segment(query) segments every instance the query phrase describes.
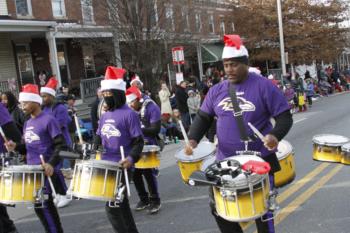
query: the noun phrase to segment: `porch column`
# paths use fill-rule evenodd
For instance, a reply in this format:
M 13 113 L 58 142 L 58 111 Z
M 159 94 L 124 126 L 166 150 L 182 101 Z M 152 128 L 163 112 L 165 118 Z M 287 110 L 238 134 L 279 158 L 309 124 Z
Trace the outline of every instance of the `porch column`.
M 119 40 L 118 35 L 115 33 L 113 33 L 113 38 L 114 50 L 116 62 L 117 67 L 122 67 L 122 63 L 120 51 Z
M 61 86 L 62 86 L 61 76 L 60 73 L 58 61 L 57 52 L 56 41 L 55 36 L 55 32 L 53 31 L 48 31 L 50 32 L 46 32 L 46 38 L 48 42 L 49 49 L 49 53 L 50 63 L 52 71 L 53 76 L 55 76 L 58 81 L 60 87 Z
M 202 82 L 203 74 L 203 70 L 202 57 L 201 48 L 201 44 L 200 40 L 198 40 L 197 45 L 197 57 L 198 61 L 199 73 L 199 78 Z

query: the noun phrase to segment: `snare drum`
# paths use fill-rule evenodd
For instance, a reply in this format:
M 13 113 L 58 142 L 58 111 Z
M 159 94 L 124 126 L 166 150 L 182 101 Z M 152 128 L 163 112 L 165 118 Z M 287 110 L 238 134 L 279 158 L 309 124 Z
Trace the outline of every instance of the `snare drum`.
M 43 169 L 41 165 L 20 165 L 16 166 L 12 166 L 6 167 L 0 173 L 1 178 L 0 189 L 0 203 L 8 204 L 25 203 L 33 203 L 40 200 L 39 199 L 43 197 L 44 175 Z
M 270 193 L 269 174 L 260 175 L 253 173 L 247 177 L 242 171 L 239 171 L 238 176 L 234 177 L 230 175 L 225 175 L 221 176 L 221 185 L 213 188 L 213 193 L 215 204 L 217 214 L 228 221 L 237 222 L 244 222 L 256 219 L 267 213 Z M 222 168 L 231 168 L 234 172 L 239 167 L 230 165 L 230 161 L 238 161 L 241 165 L 251 160 L 256 161 L 264 162 L 264 160 L 257 156 L 248 154 L 246 155 L 239 155 L 228 158 L 220 162 Z
M 122 171 L 119 164 L 120 163 L 103 160 L 77 160 L 74 169 L 72 183 L 72 189 L 71 191 L 73 196 L 80 198 L 102 201 L 110 201 L 114 200 L 117 194 L 119 185 L 121 181 Z
M 143 150 L 140 158 L 138 162 L 136 163 L 135 164 L 135 168 L 142 169 L 156 168 L 160 166 L 160 158 L 159 160 L 160 154 L 160 147 L 156 145 L 145 145 L 143 148 Z
M 348 165 L 350 165 L 350 143 L 348 143 L 344 144 L 341 148 L 342 152 L 342 156 L 341 163 Z
M 341 146 L 349 142 L 348 138 L 340 135 L 326 134 L 321 134 L 313 137 L 313 159 L 321 161 L 332 162 L 341 162 L 342 155 L 341 154 Z
M 195 171 L 200 171 L 202 166 L 203 161 L 207 158 L 214 155 L 215 153 L 215 149 L 216 149 L 214 144 L 206 141 L 207 142 L 200 142 L 197 147 L 193 150 L 193 154 L 191 155 L 186 155 L 184 149 L 180 150 L 176 152 L 175 157 L 178 161 L 177 162 L 181 175 L 183 181 L 187 184 L 188 184 L 189 178 L 191 174 Z
M 283 140 L 279 142 L 278 146 L 278 150 L 276 153 L 281 169 L 281 170 L 276 173 L 275 172 L 274 178 L 275 176 L 275 187 L 281 187 L 292 182 L 294 180 L 295 176 L 295 165 L 293 148 L 291 144 L 287 141 Z

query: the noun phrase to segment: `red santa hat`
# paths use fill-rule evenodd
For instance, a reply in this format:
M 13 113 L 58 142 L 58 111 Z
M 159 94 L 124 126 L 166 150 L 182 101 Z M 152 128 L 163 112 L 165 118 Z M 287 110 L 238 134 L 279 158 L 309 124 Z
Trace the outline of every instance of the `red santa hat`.
M 250 72 L 255 73 L 260 75 L 261 73 L 260 69 L 257 67 L 249 67 L 248 70 Z
M 130 82 L 130 85 L 133 85 L 133 83 L 138 81 L 139 83 L 140 81 L 141 86 L 143 86 L 143 82 L 141 81 L 139 76 L 135 74 Z
M 225 46 L 223 50 L 222 59 L 238 58 L 243 57 L 249 57 L 248 51 L 247 50 L 243 44 L 241 39 L 239 35 L 224 35 L 223 41 L 224 39 Z
M 51 95 L 54 96 L 56 95 L 56 90 L 58 83 L 58 82 L 55 77 L 51 77 L 48 82 L 45 86 L 46 87 L 41 87 L 40 92 L 41 93 L 46 93 Z
M 133 86 L 129 88 L 126 91 L 126 102 L 129 104 L 136 99 L 137 99 L 141 100 L 142 99 L 142 95 L 140 90 L 135 86 Z
M 126 84 L 123 79 L 124 75 L 126 72 L 126 70 L 124 69 L 111 66 L 108 66 L 106 69 L 105 75 L 105 79 L 101 81 L 101 91 L 110 90 L 120 90 L 125 91 L 126 89 Z
M 19 102 L 27 102 L 25 101 L 31 102 L 35 102 L 41 105 L 42 103 L 42 99 L 40 95 L 39 94 L 39 89 L 37 85 L 33 84 L 27 84 L 22 87 L 22 92 L 20 92 L 19 97 Z

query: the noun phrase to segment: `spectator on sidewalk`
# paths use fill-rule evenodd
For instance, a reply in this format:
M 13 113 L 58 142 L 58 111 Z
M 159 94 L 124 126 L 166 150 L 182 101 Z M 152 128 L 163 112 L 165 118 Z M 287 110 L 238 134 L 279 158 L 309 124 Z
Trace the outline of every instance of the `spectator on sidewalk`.
M 190 125 L 190 120 L 189 109 L 187 103 L 188 96 L 186 90 L 187 86 L 187 82 L 185 81 L 181 81 L 176 91 L 175 95 L 176 99 L 177 107 L 181 115 L 181 119 L 185 129 L 188 130 Z
M 91 111 L 90 113 L 91 119 L 93 130 L 94 135 L 95 135 L 98 128 L 99 112 L 98 114 L 99 109 L 99 105 L 101 101 L 103 98 L 102 93 L 100 88 L 98 88 L 96 94 L 96 98 L 94 102 L 91 106 Z
M 196 93 L 192 90 L 189 90 L 188 93 L 189 98 L 187 100 L 187 104 L 189 109 L 189 113 L 191 118 L 191 121 L 193 121 L 195 116 L 197 113 L 200 107 L 200 99 Z
M 314 86 L 313 81 L 312 79 L 308 79 L 307 82 L 307 84 L 306 95 L 309 107 L 313 106 L 312 105 L 312 97 L 313 97 L 315 93 L 314 92 Z
M 17 99 L 13 93 L 9 91 L 4 93 L 1 96 L 1 100 L 2 104 L 6 107 L 9 112 L 11 116 L 13 121 L 21 134 L 22 136 L 24 122 L 26 121 L 25 116 L 23 112 L 19 107 L 19 103 Z
M 158 94 L 159 94 L 159 98 L 161 103 L 161 114 L 172 114 L 172 110 L 170 102 L 170 98 L 171 94 L 165 82 L 161 84 L 161 89 Z

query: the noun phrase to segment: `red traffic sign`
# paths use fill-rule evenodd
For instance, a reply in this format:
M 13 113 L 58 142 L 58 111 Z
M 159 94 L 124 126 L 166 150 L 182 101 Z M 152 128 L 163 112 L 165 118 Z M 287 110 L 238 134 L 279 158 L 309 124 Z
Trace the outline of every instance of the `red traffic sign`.
M 184 48 L 181 46 L 176 47 L 172 48 L 172 52 L 173 62 L 174 65 L 180 64 L 184 64 L 185 63 L 184 54 Z

